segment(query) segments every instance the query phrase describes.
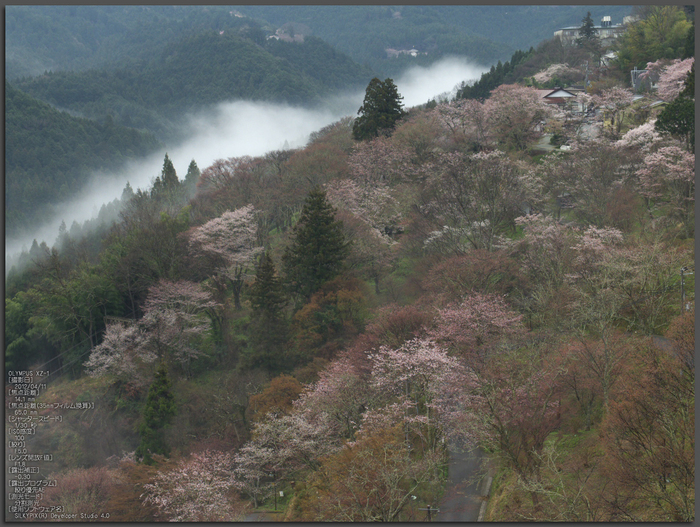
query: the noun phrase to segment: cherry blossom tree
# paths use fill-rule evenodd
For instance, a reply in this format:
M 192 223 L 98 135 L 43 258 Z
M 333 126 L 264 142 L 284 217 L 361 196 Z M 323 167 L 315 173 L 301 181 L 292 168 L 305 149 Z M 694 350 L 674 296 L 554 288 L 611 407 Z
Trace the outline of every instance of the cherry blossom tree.
M 199 284 L 186 281 L 173 282 L 161 281 L 150 288 L 144 309 L 144 317 L 133 323 L 120 323 L 108 325 L 103 342 L 94 348 L 86 365 L 89 374 L 97 376 L 114 375 L 130 382 L 136 382 L 141 387 L 148 384 L 153 369 L 149 366 L 149 373 L 142 371 L 144 365 L 152 365 L 158 360 L 173 360 L 188 374 L 191 361 L 204 353 L 201 339 L 211 328 L 211 313 L 219 307 L 208 292 L 204 291 Z
M 378 230 L 381 237 L 394 231 L 401 219 L 400 204 L 392 195 L 390 189 L 385 182 L 371 182 L 360 180 L 344 179 L 346 180 L 335 180 L 326 185 L 327 199 L 338 209 L 345 209 L 365 222 L 373 228 Z
M 471 293 L 460 302 L 451 304 L 443 309 L 438 309 L 438 315 L 434 329 L 429 332 L 432 337 L 452 347 L 462 356 L 467 358 L 470 366 L 480 370 L 487 355 L 494 350 L 505 340 L 513 338 L 523 334 L 522 316 L 511 310 L 502 297 L 491 294 Z
M 227 211 L 219 217 L 211 220 L 193 231 L 190 236 L 190 244 L 194 249 L 202 251 L 217 258 L 220 265 L 219 272 L 231 281 L 234 298 L 234 304 L 237 310 L 241 308 L 240 295 L 243 284 L 244 274 L 257 255 L 262 251 L 262 247 L 256 247 L 257 239 L 257 223 L 255 219 L 255 210 L 251 204 L 233 211 Z
M 644 152 L 648 152 L 661 142 L 662 138 L 660 134 L 656 131 L 655 127 L 656 119 L 651 119 L 643 124 L 626 132 L 621 139 L 616 142 L 616 146 L 627 147 L 634 147 L 639 148 Z
M 623 122 L 625 110 L 629 107 L 633 99 L 633 94 L 630 90 L 616 86 L 605 90 L 597 94 L 591 96 L 592 103 L 604 110 L 605 119 L 610 119 L 609 133 L 614 140 L 619 138 Z
M 688 58 L 683 60 L 677 59 L 670 61 L 662 59 L 647 64 L 647 74 L 652 78 L 658 78 L 657 84 L 658 88 L 656 93 L 659 98 L 667 102 L 671 101 L 678 97 L 684 86 L 688 73 L 691 69 L 694 63 L 694 58 Z
M 550 216 L 539 214 L 532 214 L 515 218 L 515 223 L 523 228 L 524 236 L 522 240 L 516 244 L 523 268 L 534 282 L 544 281 L 558 286 L 563 283 L 565 273 L 573 257 L 574 252 L 571 247 L 574 243 L 571 229 L 559 223 Z
M 324 420 L 329 430 L 335 437 L 352 439 L 362 419 L 362 412 L 372 404 L 372 395 L 356 366 L 348 357 L 341 357 L 331 362 L 323 371 L 319 372 L 319 380 L 312 384 L 308 388 L 294 404 L 296 411 L 301 412 L 315 420 Z
M 151 503 L 158 507 L 162 516 L 170 521 L 193 522 L 236 521 L 240 519 L 241 509 L 235 507 L 229 495 L 233 483 L 232 474 L 233 459 L 231 453 L 212 451 L 194 453 L 190 458 L 180 461 L 175 469 L 157 474 L 152 483 L 143 485 L 144 492 L 141 496 L 145 503 Z
M 483 102 L 474 99 L 461 99 L 438 105 L 434 111 L 438 117 L 438 122 L 448 131 L 450 142 L 458 148 L 465 148 L 477 151 L 484 149 L 491 144 L 491 130 L 488 125 L 487 110 Z
M 596 279 L 595 272 L 603 261 L 604 255 L 610 253 L 614 247 L 622 243 L 624 239 L 622 232 L 618 229 L 606 227 L 600 228 L 591 225 L 583 232 L 574 248 L 578 254 L 575 260 L 577 267 L 578 274 L 570 274 L 568 278 L 586 280 L 591 278 Z
M 256 423 L 253 429 L 252 438 L 234 457 L 234 487 L 252 498 L 257 508 L 259 502 L 267 497 L 276 478 L 289 478 L 301 471 L 318 469 L 321 464 L 321 458 L 338 450 L 342 444 L 326 425 L 327 419 L 315 419 L 307 412 L 294 412 L 289 415 L 276 416 L 270 413 L 264 421 Z
M 234 458 L 233 479 L 232 486 L 253 501 L 255 509 L 268 497 L 270 496 L 273 488 L 272 474 L 277 459 L 273 450 L 251 441 L 242 447 L 236 454 Z
M 488 449 L 515 470 L 519 477 L 526 481 L 539 481 L 539 473 L 543 460 L 541 454 L 547 438 L 559 425 L 561 417 L 559 407 L 562 371 L 558 367 L 549 365 L 545 349 L 530 348 L 526 349 L 509 350 L 491 359 L 483 372 L 477 374 L 476 387 L 469 392 L 466 422 L 480 445 Z M 538 504 L 539 496 L 531 493 L 534 504 Z
M 211 329 L 211 321 L 207 314 L 219 306 L 208 292 L 203 290 L 199 284 L 186 281 L 173 282 L 161 281 L 150 288 L 145 307 L 145 313 L 139 324 L 144 328 L 143 345 L 161 359 L 168 355 L 189 372 L 190 361 L 203 354 L 200 341 L 201 337 Z
M 695 155 L 674 145 L 661 148 L 645 156 L 643 166 L 637 171 L 640 181 L 641 193 L 652 202 L 668 207 L 671 216 L 683 222 L 689 232 L 693 228 L 695 168 Z
M 123 382 L 128 383 L 141 390 L 147 387 L 150 382 L 150 378 L 143 370 L 143 364 L 153 364 L 157 358 L 155 353 L 143 346 L 141 330 L 137 324 L 116 323 L 107 325 L 102 342 L 93 348 L 89 358 L 85 363 L 85 367 L 88 374 L 95 377 L 100 377 L 108 375 L 113 376 Z
M 424 243 L 427 250 L 434 244 L 444 243 L 445 238 L 450 237 L 452 250 L 456 252 L 467 251 L 460 242 L 464 240 L 472 248 L 494 249 L 499 233 L 506 228 L 514 228 L 513 219 L 521 214 L 520 207 L 523 200 L 523 189 L 519 169 L 503 152 L 496 151 L 466 155 L 458 152 L 443 154 L 441 168 L 429 182 L 420 211 L 443 229 L 431 233 Z
M 491 92 L 491 96 L 484 102 L 488 126 L 494 135 L 497 142 L 505 147 L 521 151 L 527 149 L 543 132 L 543 120 L 551 110 L 542 100 L 536 89 L 514 85 L 501 85 Z
M 408 180 L 418 177 L 421 173 L 420 168 L 411 162 L 411 153 L 408 148 L 396 145 L 389 137 L 377 137 L 369 141 L 364 141 L 357 144 L 348 158 L 348 165 L 353 178 L 367 183 L 374 184 L 378 182 L 391 183 Z
M 398 398 L 400 404 L 409 405 L 405 407 L 406 426 L 411 422 L 423 423 L 426 428 L 425 441 L 431 450 L 435 450 L 438 428 L 449 437 L 460 437 L 461 428 L 454 425 L 462 420 L 465 388 L 473 379 L 473 374 L 454 357 L 448 356 L 447 351 L 432 340 L 423 338 L 410 340 L 396 350 L 383 345 L 379 350 L 370 352 L 369 356 L 373 363 L 371 385 L 382 393 Z M 409 418 L 408 407 L 412 405 L 418 414 L 422 415 L 423 419 Z

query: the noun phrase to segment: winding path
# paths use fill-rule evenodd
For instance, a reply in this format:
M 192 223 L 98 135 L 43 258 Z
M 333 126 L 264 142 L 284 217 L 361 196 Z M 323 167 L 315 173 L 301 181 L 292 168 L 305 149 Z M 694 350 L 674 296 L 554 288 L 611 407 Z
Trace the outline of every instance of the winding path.
M 483 455 L 480 451 L 470 452 L 465 451 L 452 444 L 449 448 L 448 479 L 445 494 L 438 508 L 440 512 L 434 517 L 433 521 L 454 522 L 474 522 L 478 521 L 481 507 L 484 502 L 484 495 L 488 493 L 487 479 L 476 479 Z

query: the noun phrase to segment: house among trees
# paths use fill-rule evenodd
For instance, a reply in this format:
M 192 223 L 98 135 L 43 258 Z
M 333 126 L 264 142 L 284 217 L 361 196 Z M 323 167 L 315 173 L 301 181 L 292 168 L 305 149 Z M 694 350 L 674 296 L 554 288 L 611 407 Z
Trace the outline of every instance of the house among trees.
M 560 87 L 556 87 L 552 90 L 538 90 L 538 95 L 539 93 L 545 103 L 559 106 L 560 108 L 567 109 L 577 112 L 586 112 L 586 105 L 577 99 L 577 93 L 584 90 L 575 88 L 568 89 L 564 89 Z
M 624 33 L 626 26 L 622 24 L 613 25 L 610 16 L 604 16 L 601 20 L 601 24 L 592 28 L 603 46 L 609 46 Z M 575 45 L 579 35 L 582 26 L 569 26 L 571 27 L 561 28 L 554 32 L 554 37 L 560 39 L 564 45 Z

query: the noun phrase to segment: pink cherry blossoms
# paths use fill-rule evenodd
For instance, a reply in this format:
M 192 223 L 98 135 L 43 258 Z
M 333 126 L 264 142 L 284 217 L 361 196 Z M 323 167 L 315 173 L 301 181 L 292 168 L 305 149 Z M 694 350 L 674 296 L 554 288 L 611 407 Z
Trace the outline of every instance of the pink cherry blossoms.
M 694 63 L 694 58 L 688 58 L 683 60 L 679 59 L 675 59 L 669 63 L 667 60 L 661 59 L 655 62 L 647 64 L 647 70 L 650 76 L 654 77 L 658 77 L 658 83 L 657 96 L 663 100 L 669 102 L 678 97 L 679 93 L 683 90 L 687 76 L 691 69 Z
M 162 515 L 170 521 L 186 522 L 238 521 L 241 512 L 234 507 L 229 496 L 229 491 L 232 486 L 232 470 L 233 462 L 231 454 L 217 451 L 207 451 L 194 454 L 189 458 L 180 462 L 175 469 L 157 474 L 152 483 L 143 485 L 144 492 L 141 496 L 145 503 L 152 503 L 160 509 Z
M 198 284 L 186 281 L 173 282 L 162 281 L 150 288 L 143 318 L 131 324 L 118 323 L 107 326 L 103 342 L 94 348 L 86 364 L 88 373 L 95 376 L 112 375 L 139 385 L 148 382 L 149 375 L 142 371 L 144 365 L 152 364 L 158 359 L 173 360 L 187 371 L 191 361 L 203 353 L 198 341 L 212 326 L 207 312 L 219 306 L 205 290 Z

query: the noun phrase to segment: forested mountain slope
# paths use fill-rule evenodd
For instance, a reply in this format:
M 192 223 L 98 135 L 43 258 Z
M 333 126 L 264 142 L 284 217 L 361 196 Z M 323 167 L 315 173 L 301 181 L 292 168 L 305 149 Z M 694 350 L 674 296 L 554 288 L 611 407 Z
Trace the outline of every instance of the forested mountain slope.
M 561 42 L 513 55 L 514 66 L 487 73 L 478 84 L 490 96 L 444 99 L 406 109 L 392 80 L 371 79 L 358 118 L 345 117 L 313 133 L 305 146 L 259 155 L 226 155 L 200 170 L 193 161 L 183 178 L 167 155 L 152 187 L 122 193 L 119 219 L 100 231 L 62 228 L 55 246 L 33 245 L 24 267 L 10 271 L 5 288 L 5 371 L 11 385 L 21 385 L 29 371 L 42 381 L 36 403 L 42 418 L 26 438 L 6 424 L 16 450 L 25 447 L 37 470 L 15 480 L 51 481 L 37 504 L 9 498 L 4 519 L 54 506 L 67 515 L 100 510 L 115 522 L 179 521 L 204 522 L 273 518 L 292 522 L 423 521 L 443 500 L 451 447 L 483 451 L 492 481 L 483 519 L 498 522 L 693 522 L 695 518 L 695 216 L 694 47 L 686 44 L 648 57 L 657 88 L 635 97 L 622 65 L 598 66 L 595 47 L 561 48 Z M 586 106 L 547 103 L 532 82 L 553 82 L 553 65 L 586 59 L 590 90 L 576 95 Z M 680 16 L 663 8 L 650 8 L 637 34 L 659 18 Z M 22 417 L 24 408 L 8 389 L 5 408 Z M 560 149 L 553 136 L 569 143 Z
M 284 102 L 292 104 L 311 104 L 339 87 L 350 89 L 364 85 L 371 77 L 371 72 L 319 40 L 311 38 L 302 43 L 294 43 L 271 41 L 260 44 L 232 32 L 207 31 L 186 36 L 166 46 L 158 55 L 147 62 L 140 62 L 115 70 L 90 70 L 79 72 L 59 71 L 17 81 L 17 87 L 60 108 L 65 108 L 91 118 L 99 118 L 107 114 L 112 114 L 117 123 L 150 130 L 164 139 L 179 135 L 174 123 L 185 113 L 219 102 L 240 99 Z
M 152 134 L 121 126 L 108 119 L 101 122 L 72 116 L 26 94 L 5 82 L 5 233 L 11 236 L 17 229 L 45 216 L 49 210 L 47 206 L 73 196 L 86 183 L 91 171 L 115 169 L 121 166 L 125 161 L 138 159 L 162 147 Z
M 208 30 L 245 30 L 253 34 L 260 29 L 258 23 L 249 18 L 241 19 L 230 14 L 230 9 L 222 6 L 182 6 L 132 5 L 69 6 L 65 5 L 25 6 L 7 6 L 5 19 L 6 41 L 6 75 L 10 80 L 25 76 L 32 76 L 52 71 L 118 68 L 157 56 L 164 47 L 188 35 Z
M 407 49 L 415 48 L 429 55 L 418 59 L 429 60 L 445 55 L 456 54 L 469 57 L 477 62 L 488 65 L 500 60 L 506 60 L 512 52 L 518 49 L 526 49 L 552 37 L 554 31 L 562 27 L 578 26 L 588 10 L 599 23 L 601 16 L 610 15 L 615 23 L 621 23 L 623 17 L 630 14 L 630 6 L 533 6 L 514 5 L 504 9 L 500 6 L 476 5 L 340 6 L 239 6 L 240 12 L 279 26 L 288 23 L 305 24 L 311 32 L 348 54 L 360 63 L 367 63 L 377 70 L 392 75 L 400 68 L 410 64 L 410 59 L 404 56 L 398 65 L 387 59 L 386 48 Z

